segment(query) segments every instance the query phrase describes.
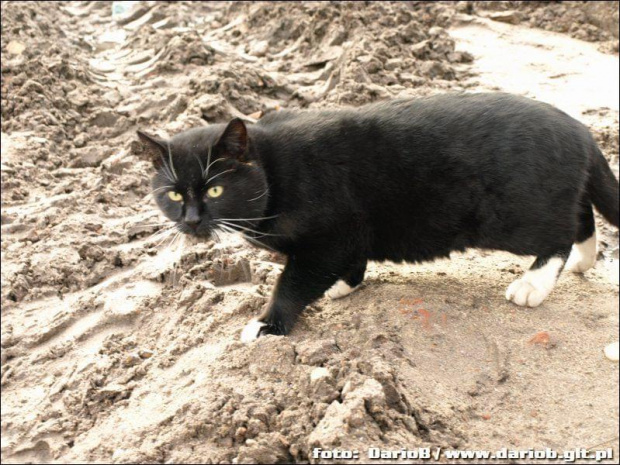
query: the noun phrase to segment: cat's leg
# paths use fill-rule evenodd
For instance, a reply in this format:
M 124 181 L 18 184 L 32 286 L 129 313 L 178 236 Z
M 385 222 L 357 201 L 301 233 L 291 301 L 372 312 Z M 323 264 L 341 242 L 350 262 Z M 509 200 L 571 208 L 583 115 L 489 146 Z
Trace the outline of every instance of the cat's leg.
M 324 256 L 307 254 L 303 256 L 295 255 L 290 257 L 279 279 L 267 310 L 262 316 L 248 324 L 244 329 L 241 335 L 242 342 L 249 342 L 262 335 L 270 334 L 284 335 L 289 333 L 303 309 L 308 305 L 323 295 L 347 269 L 348 260 L 342 260 L 332 255 L 326 260 Z
M 570 245 L 562 248 L 556 253 L 546 256 L 539 256 L 528 271 L 519 279 L 513 282 L 508 288 L 506 292 L 506 299 L 520 306 L 524 306 L 535 307 L 541 304 L 553 289 L 560 274 L 570 253 Z
M 597 255 L 597 242 L 594 216 L 589 198 L 586 203 L 581 206 L 581 210 L 579 216 L 579 224 L 575 243 L 573 246 L 572 251 L 565 268 L 570 271 L 577 273 L 582 273 L 593 267 L 596 261 Z
M 350 270 L 329 289 L 326 293 L 327 296 L 332 299 L 338 299 L 346 296 L 358 289 L 364 278 L 366 267 L 366 260 L 354 264 L 356 265 Z

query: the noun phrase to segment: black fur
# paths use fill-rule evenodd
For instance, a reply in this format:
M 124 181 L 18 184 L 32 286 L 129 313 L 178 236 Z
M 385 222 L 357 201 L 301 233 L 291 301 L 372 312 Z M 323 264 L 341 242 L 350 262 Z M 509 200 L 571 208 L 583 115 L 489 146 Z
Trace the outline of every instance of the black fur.
M 142 135 L 160 170 L 152 183 L 156 189 L 168 182 L 162 170 L 174 168 L 178 176 L 173 188 L 186 197 L 184 203 L 173 204 L 162 189 L 156 199 L 166 215 L 182 224 L 188 212 L 201 218 L 196 228 L 185 227 L 186 231 L 207 237 L 218 224 L 218 218 L 250 219 L 235 222 L 250 238 L 287 255 L 288 260 L 267 311 L 261 318 L 264 333 L 287 334 L 302 310 L 341 278 L 353 286 L 362 282 L 367 260 L 420 262 L 446 256 L 471 247 L 504 250 L 520 255 L 536 255 L 535 268 L 552 257 L 566 258 L 573 243 L 590 237 L 594 229 L 592 203 L 613 224 L 618 226 L 618 183 L 586 127 L 553 106 L 520 97 L 500 93 L 439 96 L 420 100 L 398 100 L 347 110 L 273 112 L 246 129 L 241 121 L 190 130 L 171 138 L 169 145 Z M 217 200 L 204 197 L 207 187 L 221 183 L 225 191 Z M 222 174 L 206 187 L 199 167 L 213 162 L 208 177 Z

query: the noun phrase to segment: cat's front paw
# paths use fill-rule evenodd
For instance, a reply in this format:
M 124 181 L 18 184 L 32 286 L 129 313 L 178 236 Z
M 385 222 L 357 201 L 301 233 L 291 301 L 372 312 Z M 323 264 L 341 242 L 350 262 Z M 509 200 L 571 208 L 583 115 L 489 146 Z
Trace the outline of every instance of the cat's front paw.
M 346 296 L 350 294 L 359 288 L 359 285 L 354 287 L 349 286 L 345 281 L 339 279 L 325 294 L 332 300 L 341 298 Z
M 282 335 L 282 332 L 280 331 L 274 326 L 270 324 L 254 319 L 247 324 L 243 330 L 241 334 L 241 341 L 244 343 L 248 343 L 253 341 L 257 339 L 262 336 L 269 335 Z
M 506 292 L 506 299 L 520 306 L 536 307 L 542 303 L 548 295 L 550 291 L 535 285 L 535 284 L 524 277 L 513 282 L 508 288 Z
M 268 325 L 265 323 L 254 319 L 247 324 L 244 328 L 241 334 L 241 341 L 244 343 L 248 343 L 256 339 L 260 336 L 260 332 L 263 327 Z

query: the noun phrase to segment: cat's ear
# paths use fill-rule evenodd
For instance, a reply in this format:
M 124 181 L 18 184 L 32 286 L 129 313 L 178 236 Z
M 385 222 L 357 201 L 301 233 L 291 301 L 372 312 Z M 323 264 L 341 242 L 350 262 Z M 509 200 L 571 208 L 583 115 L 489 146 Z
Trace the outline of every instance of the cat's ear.
M 143 146 L 143 150 L 140 155 L 145 159 L 147 159 L 152 162 L 155 168 L 158 169 L 163 165 L 163 161 L 166 154 L 168 145 L 165 140 L 150 135 L 141 131 L 137 131 L 137 134 Z
M 240 118 L 235 118 L 229 122 L 226 128 L 216 144 L 216 147 L 220 147 L 226 154 L 243 162 L 247 161 L 248 153 L 248 138 L 247 129 L 244 122 Z

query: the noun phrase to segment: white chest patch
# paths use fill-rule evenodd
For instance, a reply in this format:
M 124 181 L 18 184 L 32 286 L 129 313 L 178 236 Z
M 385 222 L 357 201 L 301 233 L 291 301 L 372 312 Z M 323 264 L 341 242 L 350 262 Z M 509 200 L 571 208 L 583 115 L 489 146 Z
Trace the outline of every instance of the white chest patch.
M 513 282 L 508 288 L 506 292 L 506 299 L 520 306 L 536 307 L 542 303 L 554 287 L 564 262 L 561 258 L 553 257 L 543 267 L 533 270 L 529 270 L 519 279 Z

